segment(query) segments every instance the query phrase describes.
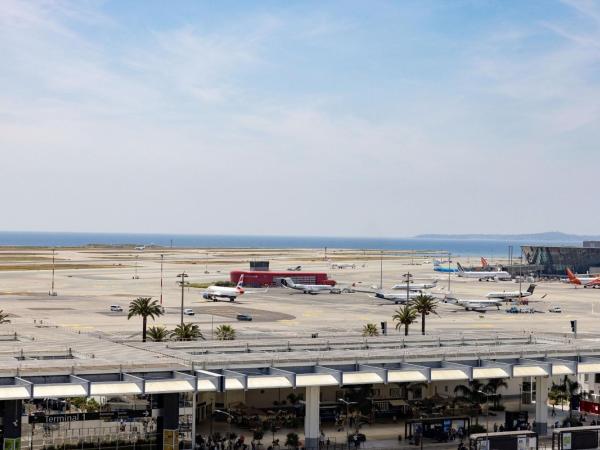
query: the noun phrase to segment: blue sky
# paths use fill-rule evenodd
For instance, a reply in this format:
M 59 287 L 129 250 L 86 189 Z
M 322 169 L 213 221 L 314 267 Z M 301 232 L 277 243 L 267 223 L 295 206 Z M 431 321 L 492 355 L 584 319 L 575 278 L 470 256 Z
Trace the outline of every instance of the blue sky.
M 24 1 L 4 0 L 0 13 L 0 152 L 4 164 L 0 187 L 6 193 L 1 228 L 9 230 L 42 230 L 246 234 L 399 236 L 433 232 L 530 232 L 550 230 L 596 234 L 599 214 L 591 205 L 600 153 L 600 2 L 581 0 L 549 1 L 441 1 L 298 2 Z

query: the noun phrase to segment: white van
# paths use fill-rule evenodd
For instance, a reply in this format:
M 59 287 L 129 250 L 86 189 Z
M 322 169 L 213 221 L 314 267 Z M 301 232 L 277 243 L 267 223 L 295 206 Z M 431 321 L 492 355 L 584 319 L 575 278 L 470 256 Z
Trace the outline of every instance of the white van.
M 111 305 L 110 307 L 110 311 L 113 312 L 123 312 L 123 308 L 119 305 Z

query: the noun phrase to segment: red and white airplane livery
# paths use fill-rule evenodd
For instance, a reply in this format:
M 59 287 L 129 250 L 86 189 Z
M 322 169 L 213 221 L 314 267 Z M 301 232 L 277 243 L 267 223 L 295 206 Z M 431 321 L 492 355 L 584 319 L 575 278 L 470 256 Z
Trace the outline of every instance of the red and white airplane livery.
M 567 267 L 566 271 L 569 283 L 578 286 L 582 286 L 585 288 L 591 287 L 594 288 L 600 287 L 600 277 L 595 277 L 576 275 Z

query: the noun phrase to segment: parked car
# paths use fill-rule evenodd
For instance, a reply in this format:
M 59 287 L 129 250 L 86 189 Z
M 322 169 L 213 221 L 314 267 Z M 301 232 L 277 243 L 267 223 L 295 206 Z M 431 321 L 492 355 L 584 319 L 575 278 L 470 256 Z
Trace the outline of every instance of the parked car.
M 193 316 L 195 315 L 194 311 L 190 308 L 187 308 L 183 310 L 183 313 L 184 315 Z
M 251 315 L 247 314 L 238 314 L 236 317 L 238 321 L 251 321 L 253 320 Z
M 113 312 L 123 312 L 123 308 L 119 305 L 111 305 L 110 307 L 110 311 Z
M 549 312 L 554 313 L 562 313 L 562 310 L 560 306 L 558 305 L 556 305 L 549 308 Z

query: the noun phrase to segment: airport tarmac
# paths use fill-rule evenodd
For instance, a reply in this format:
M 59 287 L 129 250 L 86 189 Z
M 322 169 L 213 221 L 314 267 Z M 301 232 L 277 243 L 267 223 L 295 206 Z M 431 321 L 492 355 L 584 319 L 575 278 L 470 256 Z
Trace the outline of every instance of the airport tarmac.
M 248 268 L 249 260 L 269 260 L 273 271 L 301 264 L 303 270 L 324 271 L 342 287 L 354 285 L 359 290 L 369 290 L 380 283 L 380 255 L 375 252 L 329 250 L 327 261 L 323 250 L 181 249 L 60 249 L 56 251 L 55 296 L 50 296 L 52 270 L 48 270 L 48 249 L 0 249 L 0 308 L 11 315 L 11 327 L 40 321 L 75 330 L 135 340 L 140 338 L 141 318 L 127 319 L 127 308 L 130 301 L 142 295 L 159 299 L 161 290 L 161 254 L 163 254 L 163 303 L 167 313 L 148 325 L 161 325 L 172 328 L 180 322 L 181 289 L 177 283 L 177 274 L 186 271 L 190 283 L 203 283 L 228 280 L 230 270 Z M 186 316 L 184 321 L 198 323 L 205 336 L 210 339 L 216 326 L 226 323 L 234 326 L 240 339 L 266 336 L 308 336 L 317 332 L 321 336 L 342 334 L 359 335 L 364 324 L 388 321 L 389 334 L 396 334 L 392 317 L 397 305 L 362 292 L 310 295 L 282 288 L 272 288 L 265 292 L 244 294 L 234 303 L 208 301 L 202 298 L 203 289 L 185 287 L 184 292 L 185 307 L 195 310 L 195 316 Z M 577 288 L 557 281 L 538 281 L 534 295 L 528 298 L 530 307 L 540 312 L 529 314 L 507 314 L 504 307 L 484 313 L 471 312 L 450 304 L 439 304 L 438 315 L 427 316 L 427 332 L 434 333 L 481 330 L 487 332 L 529 332 L 570 334 L 570 320 L 577 319 L 580 333 L 596 333 L 600 310 L 600 289 Z M 514 291 L 520 289 L 516 282 L 486 282 L 433 272 L 430 256 L 415 257 L 408 252 L 389 252 L 383 256 L 383 284 L 386 291 L 391 291 L 391 286 L 402 281 L 402 275 L 409 272 L 417 279 L 439 281 L 432 294 L 441 296 L 449 290 L 458 298 L 483 299 L 489 291 Z M 331 263 L 353 263 L 357 268 L 331 269 Z M 254 321 L 241 323 L 235 319 L 236 314 L 251 314 Z M 410 328 L 410 334 L 420 334 L 420 319 Z M 478 258 L 458 258 L 465 265 L 478 263 Z M 126 312 L 112 313 L 109 306 L 119 304 Z M 548 308 L 560 304 L 563 313 L 549 313 Z M 35 270 L 40 263 L 44 270 Z M 523 283 L 524 291 L 529 283 Z

